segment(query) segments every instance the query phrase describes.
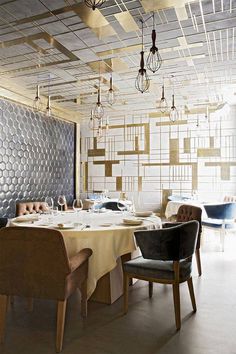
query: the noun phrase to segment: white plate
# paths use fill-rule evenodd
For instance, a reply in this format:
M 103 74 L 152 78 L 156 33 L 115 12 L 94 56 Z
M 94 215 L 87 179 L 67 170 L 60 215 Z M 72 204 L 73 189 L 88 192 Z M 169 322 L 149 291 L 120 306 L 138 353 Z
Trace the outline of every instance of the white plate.
M 31 222 L 38 221 L 39 219 L 39 218 L 36 214 L 36 216 L 29 215 L 31 216 L 21 216 L 17 217 L 12 220 L 14 222 L 20 223 Z
M 112 223 L 104 223 L 102 224 L 98 225 L 101 227 L 108 227 L 112 226 Z
M 62 230 L 70 229 L 74 229 L 75 228 L 74 225 L 69 224 L 71 225 L 65 224 L 63 226 L 61 225 L 54 225 L 54 228 Z
M 148 217 L 152 215 L 154 213 L 151 211 L 136 211 L 135 214 L 135 216 L 140 217 Z
M 135 226 L 140 225 L 144 222 L 142 220 L 134 219 L 123 219 L 123 224 L 126 225 L 130 225 Z

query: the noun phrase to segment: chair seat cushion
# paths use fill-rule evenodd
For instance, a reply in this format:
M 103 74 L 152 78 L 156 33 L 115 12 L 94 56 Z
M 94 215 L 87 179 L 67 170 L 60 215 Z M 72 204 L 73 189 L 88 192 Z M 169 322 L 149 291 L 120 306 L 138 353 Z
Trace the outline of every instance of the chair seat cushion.
M 149 277 L 158 279 L 162 279 L 173 280 L 174 278 L 173 261 L 161 261 L 146 259 L 142 257 L 137 258 L 124 263 L 123 266 L 124 271 L 129 273 L 136 274 L 139 276 Z M 191 274 L 191 261 L 181 260 L 180 263 L 180 280 L 182 281 L 188 279 Z
M 225 229 L 232 229 L 236 227 L 236 222 L 235 224 L 234 220 L 225 220 L 225 221 L 217 219 L 209 219 L 204 221 L 202 221 L 202 225 L 206 227 L 208 227 L 216 229 L 221 229 L 225 224 Z

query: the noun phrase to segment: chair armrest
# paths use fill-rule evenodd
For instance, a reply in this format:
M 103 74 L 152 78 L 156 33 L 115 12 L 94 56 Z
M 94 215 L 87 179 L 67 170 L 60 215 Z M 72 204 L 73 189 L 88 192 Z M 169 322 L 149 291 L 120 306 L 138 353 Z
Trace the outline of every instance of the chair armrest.
M 162 226 L 162 228 L 168 228 L 180 225 L 181 224 L 183 223 L 181 222 L 165 222 Z
M 69 263 L 71 271 L 72 272 L 79 267 L 85 262 L 86 262 L 91 255 L 92 255 L 93 251 L 89 248 L 85 248 L 83 249 L 70 258 L 69 259 Z

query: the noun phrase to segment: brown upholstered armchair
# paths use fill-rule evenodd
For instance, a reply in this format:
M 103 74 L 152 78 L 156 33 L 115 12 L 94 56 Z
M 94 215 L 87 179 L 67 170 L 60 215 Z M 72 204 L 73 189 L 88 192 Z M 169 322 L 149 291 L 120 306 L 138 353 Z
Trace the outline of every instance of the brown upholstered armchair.
M 56 351 L 60 352 L 62 348 L 67 299 L 78 287 L 81 292 L 81 312 L 83 316 L 87 316 L 87 288 L 88 260 L 92 253 L 92 250 L 88 248 L 82 250 L 72 257 L 68 259 L 62 234 L 56 230 L 42 228 L 20 227 L 9 227 L 0 230 L 0 342 L 4 341 L 4 331 L 8 297 L 13 295 L 29 298 L 41 298 L 57 300 L 57 322 Z
M 199 222 L 199 226 L 197 242 L 195 254 L 197 263 L 198 273 L 200 277 L 202 273 L 201 261 L 200 252 L 201 237 L 202 229 L 202 224 L 201 220 L 202 216 L 202 209 L 199 207 L 191 205 L 184 204 L 179 207 L 176 218 L 176 222 L 185 222 L 193 220 L 197 220 Z M 164 227 L 169 227 L 172 225 L 176 225 L 176 223 L 167 223 L 165 224 L 166 226 Z
M 16 217 L 19 216 L 30 214 L 41 213 L 46 212 L 48 209 L 47 203 L 42 201 L 23 201 L 16 204 Z

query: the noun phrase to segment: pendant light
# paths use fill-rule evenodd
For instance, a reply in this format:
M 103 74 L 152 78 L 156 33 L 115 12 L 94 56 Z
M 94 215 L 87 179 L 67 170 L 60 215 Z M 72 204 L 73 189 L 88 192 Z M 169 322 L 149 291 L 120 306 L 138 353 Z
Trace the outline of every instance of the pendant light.
M 162 59 L 159 52 L 158 48 L 156 46 L 156 35 L 155 24 L 154 11 L 153 13 L 153 21 L 152 40 L 152 47 L 150 48 L 150 52 L 147 59 L 146 65 L 148 69 L 154 73 L 158 71 L 160 68 L 162 63 Z
M 140 68 L 136 79 L 135 84 L 136 89 L 142 93 L 146 92 L 149 88 L 150 84 L 150 80 L 144 67 L 144 47 L 143 40 L 144 42 L 143 29 L 143 20 L 141 20 L 142 26 L 142 50 L 140 53 L 141 57 L 140 64 Z
M 91 110 L 89 122 L 89 127 L 92 131 L 93 130 L 95 125 L 94 122 L 94 117 L 93 110 Z
M 40 111 L 42 108 L 42 102 L 40 97 L 39 86 L 38 84 L 36 87 L 36 95 L 33 102 L 33 107 L 34 111 Z
M 48 84 L 48 97 L 46 109 L 46 114 L 49 118 L 51 115 L 51 110 L 52 112 L 51 107 L 51 103 L 50 88 L 50 82 L 51 82 L 50 78 L 50 74 L 49 73 Z
M 105 2 L 105 0 L 85 0 L 84 3 L 85 3 L 87 7 L 92 8 L 94 11 L 96 8 L 100 8 Z
M 104 114 L 104 110 L 103 106 L 101 102 L 101 98 L 100 83 L 100 76 L 99 78 L 99 82 L 98 93 L 97 102 L 93 111 L 93 115 L 95 119 L 101 120 Z
M 113 87 L 113 82 L 112 75 L 111 73 L 110 80 L 110 86 L 108 91 L 107 100 L 108 104 L 112 106 L 115 102 L 115 93 Z
M 51 98 L 49 94 L 46 108 L 46 114 L 49 118 L 51 115 Z
M 162 94 L 161 98 L 159 102 L 159 108 L 162 113 L 165 113 L 167 111 L 168 107 L 167 101 L 165 97 L 164 83 L 163 81 L 162 90 Z
M 179 114 L 177 110 L 175 105 L 175 101 L 174 94 L 172 96 L 172 105 L 170 110 L 169 117 L 170 121 L 173 122 L 177 121 L 179 117 Z

